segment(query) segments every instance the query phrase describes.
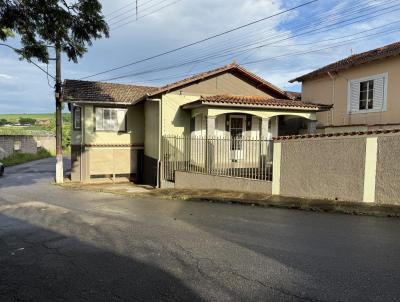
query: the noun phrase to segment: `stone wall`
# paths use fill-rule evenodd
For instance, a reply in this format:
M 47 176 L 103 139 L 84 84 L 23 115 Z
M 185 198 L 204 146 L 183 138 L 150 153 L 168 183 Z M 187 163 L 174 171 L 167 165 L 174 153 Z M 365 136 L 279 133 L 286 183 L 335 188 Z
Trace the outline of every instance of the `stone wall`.
M 55 153 L 55 146 L 56 144 L 55 137 L 51 136 L 40 136 L 18 135 L 0 135 L 0 159 L 8 156 L 15 152 L 26 153 L 36 153 L 39 148 L 43 148 L 47 150 L 52 153 Z

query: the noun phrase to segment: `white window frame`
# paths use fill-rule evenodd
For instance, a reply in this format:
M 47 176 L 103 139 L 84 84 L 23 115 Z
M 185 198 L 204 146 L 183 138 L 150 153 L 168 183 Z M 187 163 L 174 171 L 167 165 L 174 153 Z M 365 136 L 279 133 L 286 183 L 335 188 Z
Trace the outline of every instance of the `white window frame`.
M 246 115 L 233 114 L 229 116 L 229 136 L 231 140 L 232 138 L 231 134 L 232 124 L 232 118 L 238 118 L 242 119 L 242 139 L 244 139 L 246 130 Z M 244 155 L 243 140 L 240 141 L 241 144 L 240 149 L 232 149 L 232 142 L 230 145 L 230 152 L 231 160 L 235 161 L 243 159 Z
M 349 80 L 348 79 L 347 96 L 347 113 L 350 114 L 355 114 L 383 112 L 387 111 L 387 102 L 388 80 L 388 73 L 381 73 L 383 74 L 379 74 L 360 78 Z M 370 109 L 366 108 L 366 109 L 352 111 L 351 108 L 351 88 L 353 83 L 357 82 L 357 83 L 374 80 L 378 79 L 380 78 L 384 78 L 384 97 L 382 107 L 381 109 L 373 109 L 375 108 Z M 374 82 L 374 89 L 376 87 Z M 368 103 L 367 106 L 368 108 Z
M 81 130 L 82 126 L 82 110 L 83 108 L 79 106 L 75 106 L 74 108 L 73 106 L 73 121 L 74 125 L 73 126 L 73 130 Z M 77 118 L 77 114 L 76 111 L 79 110 L 79 118 Z M 77 125 L 77 122 L 79 122 L 79 125 Z
M 126 133 L 127 131 L 127 115 L 128 109 L 124 108 L 99 107 L 94 107 L 95 130 L 96 131 L 111 132 L 115 132 Z M 113 122 L 114 126 L 115 127 L 107 127 L 109 126 L 104 123 L 104 117 L 105 111 L 110 111 L 110 117 L 112 113 L 114 110 L 115 114 L 117 120 Z M 119 111 L 123 111 L 125 115 L 124 116 L 124 128 L 122 131 L 120 125 L 118 122 L 118 112 L 121 112 Z M 102 126 L 99 126 L 99 124 L 97 118 L 97 114 L 98 110 L 102 110 L 103 121 Z

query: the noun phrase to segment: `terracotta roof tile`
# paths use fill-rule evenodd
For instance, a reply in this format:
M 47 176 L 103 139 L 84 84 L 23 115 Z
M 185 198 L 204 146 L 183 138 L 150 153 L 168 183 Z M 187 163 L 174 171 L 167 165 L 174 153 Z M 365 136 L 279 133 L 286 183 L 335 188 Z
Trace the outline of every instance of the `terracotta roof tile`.
M 299 92 L 289 91 L 285 91 L 285 92 L 288 96 L 290 98 L 294 100 L 301 100 L 301 93 Z
M 206 79 L 226 72 L 236 72 L 256 82 L 260 85 L 270 90 L 276 94 L 281 97 L 288 97 L 286 93 L 276 86 L 258 76 L 237 64 L 238 63 L 233 63 L 226 65 L 219 68 L 204 72 L 168 85 L 162 87 L 152 92 L 149 96 L 153 96 L 173 90 L 181 88 L 191 84 L 194 82 Z
M 358 136 L 373 135 L 384 134 L 399 133 L 400 129 L 386 129 L 382 130 L 361 131 L 345 132 L 332 133 L 322 134 L 307 134 L 301 135 L 281 136 L 273 139 L 282 141 L 287 140 L 295 140 L 302 139 L 319 138 L 332 137 L 353 136 Z
M 385 46 L 361 53 L 350 56 L 346 58 L 325 66 L 309 73 L 296 78 L 290 81 L 291 82 L 299 81 L 299 82 L 316 77 L 322 74 L 329 72 L 336 72 L 355 66 L 363 64 L 377 60 L 389 57 L 400 55 L 400 42 L 396 42 Z
M 146 96 L 149 93 L 155 90 L 155 87 L 140 86 L 132 85 L 110 83 L 75 80 L 65 80 L 63 87 L 63 101 L 68 102 L 105 103 L 132 104 Z
M 224 104 L 247 105 L 269 107 L 273 108 L 276 107 L 283 107 L 296 108 L 318 110 L 327 110 L 331 108 L 331 106 L 323 105 L 319 104 L 307 103 L 290 99 L 276 99 L 268 97 L 256 96 L 245 96 L 223 95 L 218 95 L 214 96 L 201 97 L 198 102 L 205 104 L 211 103 L 218 104 Z

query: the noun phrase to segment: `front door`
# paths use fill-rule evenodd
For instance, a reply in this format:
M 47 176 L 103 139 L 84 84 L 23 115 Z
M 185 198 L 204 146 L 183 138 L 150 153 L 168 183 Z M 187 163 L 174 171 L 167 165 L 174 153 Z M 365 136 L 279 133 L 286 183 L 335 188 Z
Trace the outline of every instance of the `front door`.
M 243 136 L 245 124 L 245 117 L 243 116 L 230 116 L 230 125 L 231 147 L 231 158 L 234 162 L 243 158 Z

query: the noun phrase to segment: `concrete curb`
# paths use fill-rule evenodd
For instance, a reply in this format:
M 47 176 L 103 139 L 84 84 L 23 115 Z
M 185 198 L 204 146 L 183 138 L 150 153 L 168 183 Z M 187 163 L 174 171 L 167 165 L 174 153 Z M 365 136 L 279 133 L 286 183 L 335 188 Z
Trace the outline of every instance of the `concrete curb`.
M 115 190 L 105 189 L 100 185 L 86 185 L 78 184 L 74 185 L 68 184 L 66 185 L 60 185 L 60 187 L 68 189 L 74 189 L 116 194 L 132 198 L 156 198 L 168 200 L 178 200 L 196 202 L 207 202 L 232 204 L 270 208 L 292 209 L 305 211 L 325 213 L 334 213 L 367 216 L 400 218 L 400 206 L 371 203 L 365 203 L 324 200 L 314 200 L 299 198 L 276 196 L 271 196 L 265 197 L 265 195 L 234 192 L 236 196 L 243 195 L 238 198 L 228 196 L 223 198 L 221 195 L 232 195 L 232 192 L 221 191 L 213 190 L 212 192 L 208 191 L 200 191 L 169 189 L 156 189 L 140 193 L 133 193 L 122 190 Z

